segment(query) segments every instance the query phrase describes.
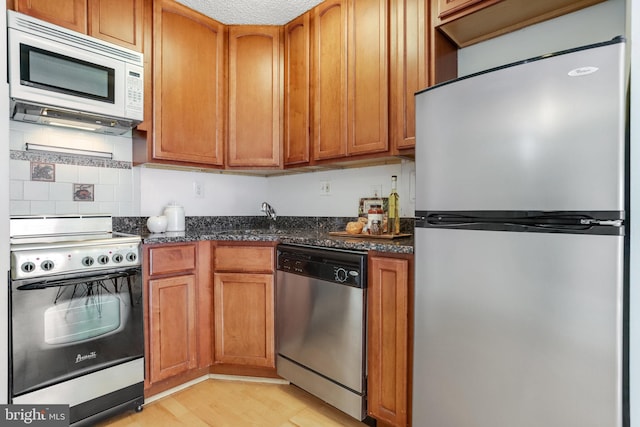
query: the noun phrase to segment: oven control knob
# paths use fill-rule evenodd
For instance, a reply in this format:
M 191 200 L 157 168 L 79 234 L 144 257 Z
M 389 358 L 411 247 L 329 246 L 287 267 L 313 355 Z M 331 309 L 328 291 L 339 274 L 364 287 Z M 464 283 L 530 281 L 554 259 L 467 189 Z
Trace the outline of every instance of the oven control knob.
M 341 283 L 346 281 L 348 276 L 347 275 L 347 271 L 343 268 L 337 268 L 335 271 L 335 279 L 336 281 Z
M 41 263 L 40 267 L 41 265 L 42 270 L 47 271 L 51 271 L 54 267 L 54 262 L 50 260 L 45 260 Z
M 29 273 L 34 271 L 36 267 L 34 263 L 32 262 L 26 262 L 21 265 L 21 270 L 26 273 Z
M 126 256 L 126 260 L 130 262 L 135 262 L 137 259 L 137 254 L 133 252 L 128 252 Z
M 87 256 L 83 258 L 81 262 L 83 266 L 88 267 L 93 265 L 94 264 L 94 260 L 92 257 L 88 256 Z
M 122 262 L 124 258 L 122 254 L 114 254 L 112 258 L 113 262 L 117 263 L 121 263 Z
M 97 259 L 98 263 L 104 265 L 108 263 L 109 261 L 109 257 L 106 255 L 99 255 Z

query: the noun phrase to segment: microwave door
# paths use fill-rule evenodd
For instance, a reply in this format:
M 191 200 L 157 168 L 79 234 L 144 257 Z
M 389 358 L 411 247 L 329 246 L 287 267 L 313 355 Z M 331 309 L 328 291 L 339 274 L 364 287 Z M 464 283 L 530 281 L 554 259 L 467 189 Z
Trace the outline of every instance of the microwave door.
M 117 117 L 125 117 L 125 104 L 124 93 L 116 88 L 122 88 L 126 79 L 124 62 L 62 43 L 10 29 L 9 34 L 9 65 L 10 97 L 15 100 L 28 100 L 33 103 L 62 106 L 66 109 Z

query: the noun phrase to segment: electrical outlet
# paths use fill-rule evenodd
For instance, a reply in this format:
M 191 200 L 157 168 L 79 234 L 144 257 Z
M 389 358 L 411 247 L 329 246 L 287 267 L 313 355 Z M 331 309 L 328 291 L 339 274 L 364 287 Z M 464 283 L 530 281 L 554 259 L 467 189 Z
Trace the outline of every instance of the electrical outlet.
M 327 196 L 331 194 L 331 182 L 329 181 L 321 181 L 320 184 L 320 195 Z
M 195 181 L 194 183 L 193 181 L 193 188 L 194 196 L 197 198 L 203 198 L 204 196 L 204 191 L 203 184 L 200 182 Z

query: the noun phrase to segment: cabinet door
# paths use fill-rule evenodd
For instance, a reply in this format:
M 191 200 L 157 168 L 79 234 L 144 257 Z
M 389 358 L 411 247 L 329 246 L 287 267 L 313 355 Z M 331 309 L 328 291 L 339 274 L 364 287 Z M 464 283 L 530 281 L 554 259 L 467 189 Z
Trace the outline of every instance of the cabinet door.
M 287 24 L 284 29 L 285 45 L 285 72 L 284 111 L 284 165 L 298 165 L 308 163 L 310 159 L 310 97 L 310 13 L 306 13 Z
M 348 119 L 348 145 L 347 152 L 349 156 L 361 154 L 388 151 L 388 36 L 388 0 L 349 0 L 348 45 Z
M 390 59 L 390 110 L 391 114 L 390 135 L 394 150 L 393 154 L 399 154 L 399 150 L 415 148 L 415 110 L 414 93 L 427 87 L 429 65 L 428 61 L 429 29 L 427 24 L 429 13 L 429 0 L 398 0 L 392 2 L 390 25 L 391 46 Z
M 218 166 L 223 166 L 224 116 L 224 65 L 225 41 L 224 26 L 171 0 L 154 1 L 154 37 L 153 82 L 154 124 L 153 158 L 163 160 Z
M 142 51 L 143 47 L 143 0 L 88 0 L 88 34 L 92 36 L 133 50 Z
M 149 280 L 150 294 L 149 336 L 150 352 L 149 358 L 151 383 L 156 382 L 187 371 L 197 367 L 197 341 L 196 318 L 197 309 L 196 292 L 196 280 L 194 275 L 179 276 L 159 279 Z
M 344 157 L 347 153 L 347 9 L 346 0 L 326 0 L 312 10 L 312 48 L 311 71 L 313 123 L 312 132 L 314 160 L 320 160 Z
M 275 367 L 274 318 L 274 280 L 272 274 L 214 273 L 214 280 L 214 362 L 259 367 Z
M 227 167 L 279 167 L 282 163 L 282 81 L 281 26 L 234 26 L 229 28 L 229 130 Z
M 51 23 L 57 25 L 85 34 L 87 33 L 87 0 L 58 0 L 54 1 L 48 0 L 15 0 L 15 7 L 17 11 Z
M 408 347 L 409 331 L 409 292 L 410 274 L 409 261 L 405 259 L 369 256 L 368 321 L 368 411 L 371 416 L 392 426 L 406 426 L 408 421 L 408 363 L 409 351 Z

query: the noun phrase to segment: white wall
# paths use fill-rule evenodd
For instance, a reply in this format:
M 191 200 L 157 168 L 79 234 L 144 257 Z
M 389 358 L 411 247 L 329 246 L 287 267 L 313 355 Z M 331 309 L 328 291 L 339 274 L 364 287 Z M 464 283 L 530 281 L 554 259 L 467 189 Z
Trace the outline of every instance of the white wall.
M 257 177 L 190 171 L 178 171 L 148 168 L 135 168 L 139 176 L 140 204 L 140 214 L 144 216 L 159 215 L 167 204 L 174 202 L 185 207 L 186 216 L 247 216 L 262 215 L 260 208 L 263 201 L 269 202 L 280 216 L 357 216 L 359 199 L 363 197 L 373 197 L 376 190 L 379 196 L 386 196 L 390 191 L 391 175 L 398 175 L 398 190 L 401 197 L 401 216 L 414 216 L 414 203 L 411 197 L 413 190 L 415 165 L 410 160 L 398 164 L 268 177 Z M 331 190 L 330 195 L 320 195 L 320 182 L 330 182 Z M 198 183 L 202 189 L 202 197 L 196 197 L 193 183 Z
M 625 0 L 609 0 L 588 8 L 525 28 L 460 50 L 458 56 L 458 75 L 462 76 L 486 69 L 545 54 L 608 40 L 619 35 L 625 35 Z
M 360 198 L 379 196 L 387 196 L 391 191 L 391 175 L 398 175 L 398 193 L 400 197 L 400 213 L 402 217 L 413 216 L 415 208 L 415 163 L 411 161 L 404 161 L 400 164 L 396 164 L 355 169 L 346 169 L 277 177 L 271 177 L 268 181 L 268 201 L 281 215 L 294 216 L 357 216 Z M 320 195 L 320 184 L 323 180 L 331 183 L 331 194 L 326 196 Z
M 174 202 L 184 207 L 186 216 L 249 216 L 260 215 L 260 205 L 267 193 L 267 178 L 261 177 L 243 176 L 191 171 L 180 171 L 149 168 L 135 168 L 139 176 L 140 212 L 142 216 L 160 215 L 166 205 Z M 193 186 L 195 182 L 201 185 L 202 197 L 196 197 Z
M 8 403 L 7 393 L 8 389 L 8 373 L 6 368 L 8 364 L 8 354 L 6 350 L 8 341 L 8 325 L 6 320 L 8 316 L 8 290 L 7 273 L 9 269 L 9 162 L 9 148 L 6 142 L 9 137 L 9 127 L 8 88 L 6 74 L 6 31 L 2 30 L 0 34 L 0 141 L 5 142 L 0 145 L 0 201 L 0 249 L 0 277 L 2 277 L 0 289 L 0 350 L 0 387 L 0 403 Z M 0 9 L 0 29 L 6 28 L 6 2 L 2 2 Z

